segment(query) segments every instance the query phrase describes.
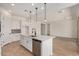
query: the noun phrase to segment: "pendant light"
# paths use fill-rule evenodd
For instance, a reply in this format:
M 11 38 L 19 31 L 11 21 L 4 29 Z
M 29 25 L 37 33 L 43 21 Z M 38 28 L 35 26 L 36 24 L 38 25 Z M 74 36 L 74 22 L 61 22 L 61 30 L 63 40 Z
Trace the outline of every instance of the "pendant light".
M 37 21 L 37 12 L 38 8 L 36 6 L 35 10 L 36 8 L 36 23 Z
M 46 3 L 44 3 L 45 14 L 44 17 L 44 22 L 47 22 L 46 13 Z
M 30 25 L 31 23 L 31 15 L 32 11 L 30 11 Z

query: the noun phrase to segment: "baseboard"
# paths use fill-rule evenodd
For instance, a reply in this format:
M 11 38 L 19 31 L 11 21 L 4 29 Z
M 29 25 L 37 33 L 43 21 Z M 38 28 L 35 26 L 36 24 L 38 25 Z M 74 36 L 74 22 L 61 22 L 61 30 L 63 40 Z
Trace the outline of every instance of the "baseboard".
M 56 36 L 56 39 L 68 41 L 71 41 L 76 42 L 76 39 L 78 38 L 74 38 L 66 37 Z

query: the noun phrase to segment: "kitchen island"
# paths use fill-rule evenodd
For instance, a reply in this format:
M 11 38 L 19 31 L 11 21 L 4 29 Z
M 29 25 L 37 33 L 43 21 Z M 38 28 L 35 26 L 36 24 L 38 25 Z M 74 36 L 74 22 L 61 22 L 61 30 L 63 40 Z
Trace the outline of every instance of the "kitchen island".
M 22 46 L 23 46 L 31 52 L 34 54 L 32 55 L 39 56 L 50 56 L 54 54 L 52 54 L 53 52 L 53 39 L 56 37 L 48 36 L 40 36 L 34 37 L 21 35 L 21 40 L 20 41 Z

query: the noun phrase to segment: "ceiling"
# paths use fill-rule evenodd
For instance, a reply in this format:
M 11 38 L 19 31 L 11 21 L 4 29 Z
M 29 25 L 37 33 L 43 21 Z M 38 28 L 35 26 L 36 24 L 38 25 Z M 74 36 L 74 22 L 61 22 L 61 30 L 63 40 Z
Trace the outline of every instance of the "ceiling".
M 25 8 L 28 12 L 31 11 L 32 11 L 32 15 L 36 16 L 35 15 L 35 7 L 38 7 L 38 11 L 37 12 L 39 17 L 44 17 L 44 9 L 43 11 L 44 4 L 42 3 L 35 3 L 33 7 L 32 4 L 33 3 L 15 3 L 15 6 L 11 6 L 11 3 L 0 3 L 0 7 L 4 8 L 5 9 L 11 13 L 15 15 L 23 16 L 24 17 L 29 17 L 27 16 L 29 15 L 24 12 Z M 47 8 L 46 12 L 47 10 L 47 15 L 49 15 L 51 13 L 52 14 L 63 9 L 77 4 L 78 3 L 47 3 L 47 7 L 46 10 Z M 42 8 L 42 9 L 41 10 L 41 8 Z

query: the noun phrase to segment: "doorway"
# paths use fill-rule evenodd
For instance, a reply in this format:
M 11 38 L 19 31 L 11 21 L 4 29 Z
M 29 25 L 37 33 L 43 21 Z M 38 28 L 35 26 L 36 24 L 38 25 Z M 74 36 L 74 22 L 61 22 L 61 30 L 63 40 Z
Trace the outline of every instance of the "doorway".
M 77 24 L 77 39 L 76 42 L 79 50 L 79 17 L 78 15 Z

